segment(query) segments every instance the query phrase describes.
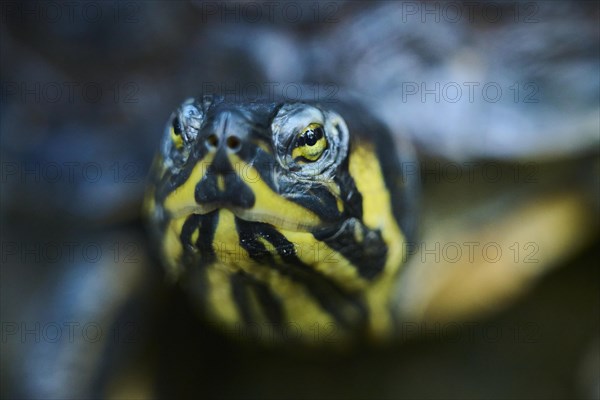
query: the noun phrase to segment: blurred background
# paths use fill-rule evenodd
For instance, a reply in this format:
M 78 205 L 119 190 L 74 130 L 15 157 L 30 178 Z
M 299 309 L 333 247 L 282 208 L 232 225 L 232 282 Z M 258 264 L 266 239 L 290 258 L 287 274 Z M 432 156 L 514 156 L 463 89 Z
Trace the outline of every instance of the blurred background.
M 600 100 L 598 3 L 594 2 L 271 1 L 267 2 L 138 1 L 37 2 L 8 0 L 0 3 L 1 277 L 1 391 L 4 398 L 175 397 L 278 398 L 600 398 L 600 297 L 598 269 L 598 157 Z M 246 102 L 258 97 L 336 101 L 352 95 L 396 133 L 408 136 L 424 159 L 458 163 L 493 160 L 505 166 L 554 165 L 549 175 L 584 186 L 593 205 L 580 211 L 589 221 L 564 228 L 585 231 L 552 268 L 542 269 L 535 280 L 501 306 L 467 319 L 407 319 L 406 330 L 393 346 L 354 349 L 348 354 L 271 349 L 232 341 L 199 321 L 182 294 L 167 284 L 147 241 L 139 213 L 148 169 L 171 111 L 187 97 L 213 92 L 231 94 Z M 439 203 L 458 188 L 449 185 L 424 203 Z M 432 185 L 444 170 L 433 166 L 423 184 Z M 413 282 L 414 300 L 426 282 L 410 276 Z M 477 188 L 461 187 L 465 198 L 476 198 Z M 486 286 L 481 286 L 474 302 L 485 303 Z M 550 235 L 561 238 L 561 225 L 554 225 Z M 484 215 L 493 225 L 498 213 Z

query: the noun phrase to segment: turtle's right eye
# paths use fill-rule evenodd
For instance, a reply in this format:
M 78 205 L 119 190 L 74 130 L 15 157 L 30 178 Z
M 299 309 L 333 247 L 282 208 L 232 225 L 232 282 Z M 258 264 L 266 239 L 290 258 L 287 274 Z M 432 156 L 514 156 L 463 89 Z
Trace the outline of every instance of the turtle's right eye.
M 179 117 L 175 116 L 177 117 L 174 117 L 170 128 L 170 136 L 172 141 L 174 145 L 177 149 L 181 149 L 183 146 L 183 140 L 181 123 Z

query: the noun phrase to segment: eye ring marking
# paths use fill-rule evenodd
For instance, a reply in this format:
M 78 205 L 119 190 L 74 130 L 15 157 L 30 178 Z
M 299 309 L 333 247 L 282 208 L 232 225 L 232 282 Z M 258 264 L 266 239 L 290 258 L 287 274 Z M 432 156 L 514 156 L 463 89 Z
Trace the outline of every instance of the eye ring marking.
M 310 123 L 297 137 L 292 152 L 292 157 L 294 161 L 313 162 L 317 161 L 322 155 L 328 147 L 328 143 L 324 133 L 323 125 L 316 123 Z

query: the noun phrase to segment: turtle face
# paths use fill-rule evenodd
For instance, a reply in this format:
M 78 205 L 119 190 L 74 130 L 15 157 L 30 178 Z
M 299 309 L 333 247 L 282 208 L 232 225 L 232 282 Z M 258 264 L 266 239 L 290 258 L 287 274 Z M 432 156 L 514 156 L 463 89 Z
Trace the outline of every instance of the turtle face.
M 344 120 L 337 112 L 307 103 L 262 103 L 244 104 L 227 102 L 222 98 L 205 97 L 199 100 L 189 99 L 172 115 L 167 127 L 161 151 L 154 165 L 153 182 L 147 201 L 151 223 L 155 228 L 163 258 L 173 275 L 179 277 L 192 291 L 206 312 L 219 322 L 230 326 L 241 323 L 293 323 L 308 330 L 313 324 L 332 324 L 347 331 L 368 328 L 378 318 L 380 324 L 389 322 L 384 315 L 382 282 L 388 282 L 400 264 L 403 237 L 392 210 L 390 195 L 374 144 L 364 138 L 353 138 Z M 369 310 L 376 304 L 378 311 Z
M 210 101 L 199 103 L 192 100 L 185 104 L 171 117 L 163 145 L 162 156 L 164 167 L 161 185 L 163 190 L 159 199 L 171 218 L 178 218 L 194 214 L 206 215 L 218 210 L 227 210 L 243 221 L 268 223 L 280 229 L 296 231 L 309 231 L 338 224 L 343 217 L 343 200 L 354 187 L 347 187 L 343 194 L 335 178 L 347 175 L 348 130 L 342 118 L 336 113 L 305 104 L 263 105 L 258 107 Z

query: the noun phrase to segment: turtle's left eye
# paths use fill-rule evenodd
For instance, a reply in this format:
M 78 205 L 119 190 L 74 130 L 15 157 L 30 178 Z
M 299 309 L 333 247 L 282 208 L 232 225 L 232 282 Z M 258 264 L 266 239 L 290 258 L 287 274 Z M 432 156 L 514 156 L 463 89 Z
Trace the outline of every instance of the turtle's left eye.
M 331 179 L 347 156 L 348 152 L 349 134 L 348 129 L 341 116 L 332 110 L 323 110 L 316 106 L 302 103 L 287 103 L 281 105 L 276 115 L 271 122 L 271 130 L 273 134 L 273 145 L 276 151 L 277 160 L 282 167 L 300 179 L 323 180 Z
M 327 140 L 324 133 L 324 129 L 322 125 L 318 123 L 311 123 L 298 135 L 293 146 L 292 155 L 293 160 L 297 162 L 313 162 L 318 160 L 327 148 L 328 146 Z
M 177 116 L 173 118 L 173 120 L 172 124 L 170 128 L 170 136 L 172 141 L 174 145 L 177 149 L 181 149 L 183 146 L 183 140 L 181 123 L 178 117 Z

